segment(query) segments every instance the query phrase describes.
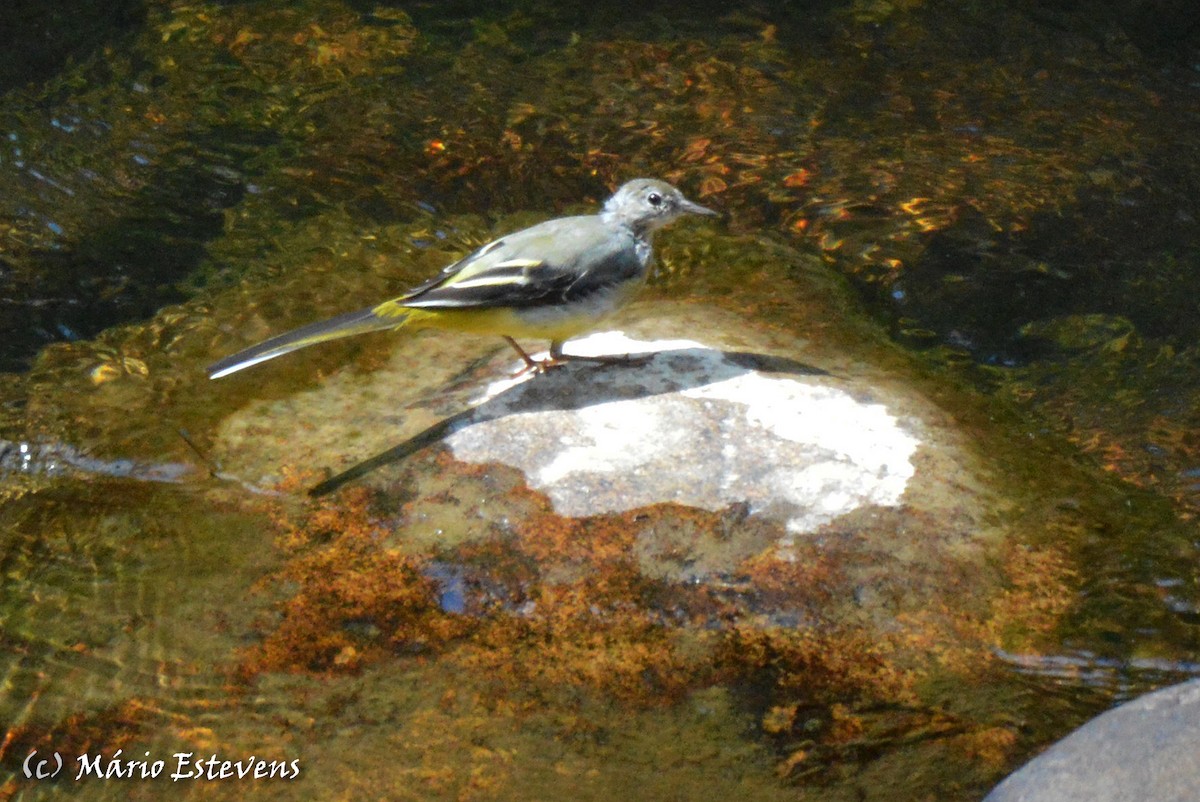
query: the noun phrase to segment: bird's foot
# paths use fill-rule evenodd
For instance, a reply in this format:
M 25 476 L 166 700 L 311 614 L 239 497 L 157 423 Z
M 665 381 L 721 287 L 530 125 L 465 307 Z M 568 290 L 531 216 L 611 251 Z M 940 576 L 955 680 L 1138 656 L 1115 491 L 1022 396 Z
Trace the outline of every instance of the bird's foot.
M 525 364 L 512 378 L 517 378 L 529 373 L 544 373 L 570 362 L 587 362 L 599 365 L 641 366 L 650 362 L 654 354 L 638 355 L 574 355 L 563 353 L 563 342 L 552 342 L 548 357 L 541 360 L 535 360 L 510 337 L 504 337 L 521 357 Z
M 523 367 L 512 374 L 512 378 L 518 378 L 530 373 L 538 374 L 545 373 L 554 368 L 560 367 L 564 364 L 564 360 L 548 358 L 543 360 L 531 360 Z

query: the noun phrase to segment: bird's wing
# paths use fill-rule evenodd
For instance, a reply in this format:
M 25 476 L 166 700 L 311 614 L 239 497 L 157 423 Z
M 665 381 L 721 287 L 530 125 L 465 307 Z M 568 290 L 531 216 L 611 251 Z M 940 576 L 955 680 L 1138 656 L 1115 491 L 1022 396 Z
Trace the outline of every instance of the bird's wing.
M 374 314 L 381 318 L 397 317 L 412 309 L 526 308 L 568 302 L 603 287 L 634 278 L 644 270 L 635 250 L 632 234 L 606 226 L 595 215 L 552 220 L 507 236 L 486 245 L 442 271 L 439 275 L 402 296 L 374 307 Z
M 395 328 L 403 324 L 413 309 L 532 308 L 567 303 L 639 276 L 645 269 L 631 232 L 605 226 L 596 215 L 552 220 L 491 242 L 443 270 L 439 275 L 396 299 L 287 332 L 220 360 L 208 369 L 213 379 L 313 344 L 364 332 Z

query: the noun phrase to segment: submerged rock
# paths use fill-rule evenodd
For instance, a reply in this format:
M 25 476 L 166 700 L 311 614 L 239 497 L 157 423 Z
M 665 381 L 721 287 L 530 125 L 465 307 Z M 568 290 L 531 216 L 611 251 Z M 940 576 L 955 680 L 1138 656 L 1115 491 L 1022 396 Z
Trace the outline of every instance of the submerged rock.
M 225 420 L 216 441 L 216 456 L 224 472 L 263 484 L 284 467 L 329 467 L 348 471 L 320 488 L 328 491 L 353 478 L 404 496 L 418 495 L 409 508 L 421 509 L 421 498 L 443 492 L 442 485 L 426 478 L 424 486 L 398 488 L 395 462 L 439 441 L 462 463 L 506 465 L 518 469 L 530 487 L 545 494 L 559 516 L 586 517 L 672 504 L 715 512 L 725 510 L 778 525 L 776 545 L 784 548 L 852 514 L 892 508 L 932 521 L 939 536 L 924 545 L 933 553 L 950 544 L 973 541 L 992 531 L 984 522 L 987 495 L 971 456 L 939 407 L 879 369 L 857 362 L 850 368 L 824 349 L 754 326 L 720 309 L 659 303 L 650 315 L 637 307 L 616 323 L 622 327 L 568 343 L 568 354 L 647 356 L 645 363 L 613 366 L 576 361 L 542 374 L 509 377 L 519 365 L 507 349 L 479 339 L 425 336 L 397 338 L 389 364 L 367 373 L 342 370 L 319 387 L 274 400 L 253 402 Z M 438 528 L 447 543 L 455 543 L 482 518 L 493 522 L 524 514 L 502 497 L 476 498 L 458 486 L 459 516 L 440 510 Z M 727 564 L 708 563 L 708 572 L 727 571 L 762 547 L 760 530 L 742 526 L 755 543 L 731 550 Z M 429 544 L 416 514 L 396 534 Z M 872 527 L 870 516 L 843 525 L 858 534 Z M 467 364 L 467 374 L 450 377 L 448 367 Z

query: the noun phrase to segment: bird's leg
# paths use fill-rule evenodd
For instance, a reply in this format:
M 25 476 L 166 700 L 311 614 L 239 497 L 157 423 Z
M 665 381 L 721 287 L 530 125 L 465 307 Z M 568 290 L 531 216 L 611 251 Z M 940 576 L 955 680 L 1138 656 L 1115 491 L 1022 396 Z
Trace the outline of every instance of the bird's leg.
M 633 356 L 628 354 L 620 355 L 587 356 L 581 355 L 570 355 L 563 352 L 564 341 L 551 341 L 550 356 L 547 367 L 570 361 L 585 361 L 599 364 L 636 366 L 646 364 L 651 360 L 653 355 Z
M 526 366 L 514 375 L 520 376 L 528 372 L 543 372 L 562 365 L 570 361 L 582 361 L 605 365 L 624 365 L 631 366 L 644 365 L 652 359 L 652 354 L 636 357 L 629 355 L 611 355 L 595 356 L 571 355 L 563 352 L 564 341 L 551 341 L 548 358 L 540 361 L 534 359 L 510 336 L 503 337 L 521 357 Z
M 520 356 L 525 363 L 526 367 L 519 371 L 515 376 L 520 376 L 529 371 L 540 371 L 545 369 L 545 365 L 533 359 L 528 354 L 511 336 L 504 335 L 504 338 L 509 344 Z

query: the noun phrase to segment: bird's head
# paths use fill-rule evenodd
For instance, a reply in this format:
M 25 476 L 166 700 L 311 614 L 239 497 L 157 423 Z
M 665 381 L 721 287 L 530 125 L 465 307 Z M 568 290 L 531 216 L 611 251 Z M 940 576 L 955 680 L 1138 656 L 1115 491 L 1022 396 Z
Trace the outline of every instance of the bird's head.
M 678 189 L 663 181 L 655 179 L 641 178 L 627 181 L 607 200 L 601 213 L 605 220 L 629 226 L 639 233 L 650 233 L 687 214 L 718 216 L 717 212 L 687 199 Z

